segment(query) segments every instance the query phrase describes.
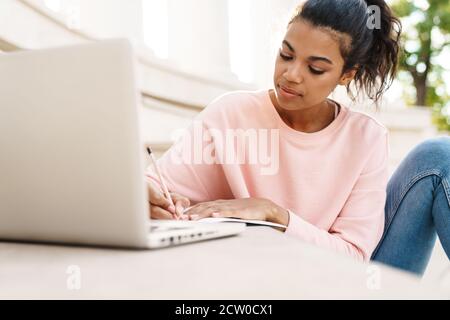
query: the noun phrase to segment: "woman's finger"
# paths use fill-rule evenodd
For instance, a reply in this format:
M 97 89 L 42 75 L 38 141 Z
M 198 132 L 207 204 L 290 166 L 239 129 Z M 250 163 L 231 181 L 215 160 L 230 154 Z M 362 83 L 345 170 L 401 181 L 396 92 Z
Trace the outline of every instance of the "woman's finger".
M 175 208 L 176 212 L 179 216 L 182 216 L 184 213 L 185 209 L 189 207 L 190 205 L 190 200 L 187 198 L 176 193 L 171 193 L 172 198 L 175 204 Z
M 189 215 L 197 215 L 208 209 L 212 208 L 217 207 L 219 206 L 217 202 L 218 201 L 207 201 L 209 202 L 205 202 L 199 203 L 194 206 L 193 206 L 186 212 L 185 213 Z
M 238 211 L 230 210 L 221 210 L 223 211 L 219 211 L 213 212 L 211 216 L 215 218 L 241 218 L 242 220 L 242 216 Z
M 159 186 L 153 181 L 149 179 L 147 180 L 148 188 L 148 194 L 149 202 L 154 205 L 164 208 L 171 212 L 175 213 L 175 207 L 171 208 L 171 204 L 170 202 L 165 196 L 163 192 Z
M 176 213 L 178 216 L 182 216 L 184 214 L 185 208 L 189 207 L 188 206 L 184 206 L 182 202 L 183 201 L 176 201 L 175 203 Z
M 209 217 L 212 217 L 214 213 L 219 212 L 223 209 L 219 208 L 221 207 L 211 206 L 201 210 L 195 211 L 195 212 L 189 215 L 190 220 L 197 220 Z
M 170 212 L 162 208 L 157 206 L 151 205 L 151 211 L 150 209 L 151 215 L 151 219 L 164 220 L 172 220 L 174 219 L 174 215 Z
M 190 200 L 188 198 L 177 193 L 171 193 L 172 198 L 174 202 L 181 202 L 183 206 L 188 207 L 190 206 Z
M 190 216 L 191 215 L 198 215 L 203 211 L 207 209 L 207 208 L 211 206 L 212 205 L 208 202 L 204 202 L 206 203 L 200 203 L 194 206 L 193 206 L 186 212 L 184 213 Z

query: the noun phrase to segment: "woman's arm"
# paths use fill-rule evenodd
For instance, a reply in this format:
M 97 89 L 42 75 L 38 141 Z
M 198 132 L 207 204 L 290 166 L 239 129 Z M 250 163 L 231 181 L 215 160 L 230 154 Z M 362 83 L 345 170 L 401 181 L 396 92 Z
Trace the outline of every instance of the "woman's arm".
M 218 98 L 210 103 L 195 119 L 181 137 L 158 161 L 158 166 L 169 190 L 177 193 L 189 198 L 192 204 L 220 199 L 230 199 L 234 198 L 217 155 L 216 145 L 211 132 L 224 130 L 223 125 L 223 113 L 226 108 L 232 102 L 224 96 Z M 149 166 L 146 173 L 148 178 L 159 184 L 156 173 L 153 170 L 152 166 Z
M 361 260 L 368 261 L 373 251 L 381 238 L 384 227 L 384 210 L 386 198 L 386 190 L 388 178 L 388 137 L 387 132 L 375 142 L 370 154 L 369 160 L 354 186 L 350 195 L 340 213 L 329 230 L 323 230 L 306 221 L 294 213 L 290 211 L 290 222 L 286 232 L 307 242 L 347 254 Z

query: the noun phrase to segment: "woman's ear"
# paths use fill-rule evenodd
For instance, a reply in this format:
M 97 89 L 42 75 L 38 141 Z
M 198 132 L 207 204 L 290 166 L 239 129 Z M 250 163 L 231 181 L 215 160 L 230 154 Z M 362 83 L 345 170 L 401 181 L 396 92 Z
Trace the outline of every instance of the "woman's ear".
M 353 68 L 355 69 L 352 69 L 343 74 L 341 78 L 340 77 L 339 85 L 347 86 L 354 78 L 356 74 L 357 70 L 357 68 Z

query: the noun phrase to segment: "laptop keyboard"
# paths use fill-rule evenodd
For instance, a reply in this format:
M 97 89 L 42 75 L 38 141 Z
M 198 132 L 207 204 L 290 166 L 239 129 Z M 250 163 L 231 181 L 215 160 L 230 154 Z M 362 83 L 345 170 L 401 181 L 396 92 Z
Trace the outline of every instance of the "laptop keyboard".
M 195 227 L 189 223 L 181 223 L 179 224 L 175 222 L 176 223 L 158 223 L 156 226 L 153 222 L 149 227 L 149 231 L 152 232 L 172 231 L 178 230 L 182 230 L 191 229 Z

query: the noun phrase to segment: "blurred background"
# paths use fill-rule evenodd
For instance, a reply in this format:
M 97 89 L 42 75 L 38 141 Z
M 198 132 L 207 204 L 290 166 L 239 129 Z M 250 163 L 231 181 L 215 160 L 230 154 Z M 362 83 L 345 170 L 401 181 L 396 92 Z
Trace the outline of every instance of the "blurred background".
M 187 127 L 192 119 L 212 100 L 223 93 L 235 90 L 271 89 L 274 61 L 289 19 L 300 0 L 0 0 L 0 52 L 43 48 L 80 43 L 108 38 L 126 37 L 131 40 L 137 52 L 139 77 L 143 103 L 142 126 L 143 139 L 160 155 L 172 145 L 174 131 Z M 446 0 L 387 0 L 395 12 L 401 19 L 404 27 L 400 72 L 385 97 L 378 112 L 370 102 L 361 97 L 354 104 L 341 87 L 331 97 L 352 108 L 375 116 L 390 129 L 390 166 L 391 174 L 410 150 L 421 141 L 437 135 L 450 135 L 450 3 Z M 426 277 L 437 277 L 449 263 L 438 242 Z

